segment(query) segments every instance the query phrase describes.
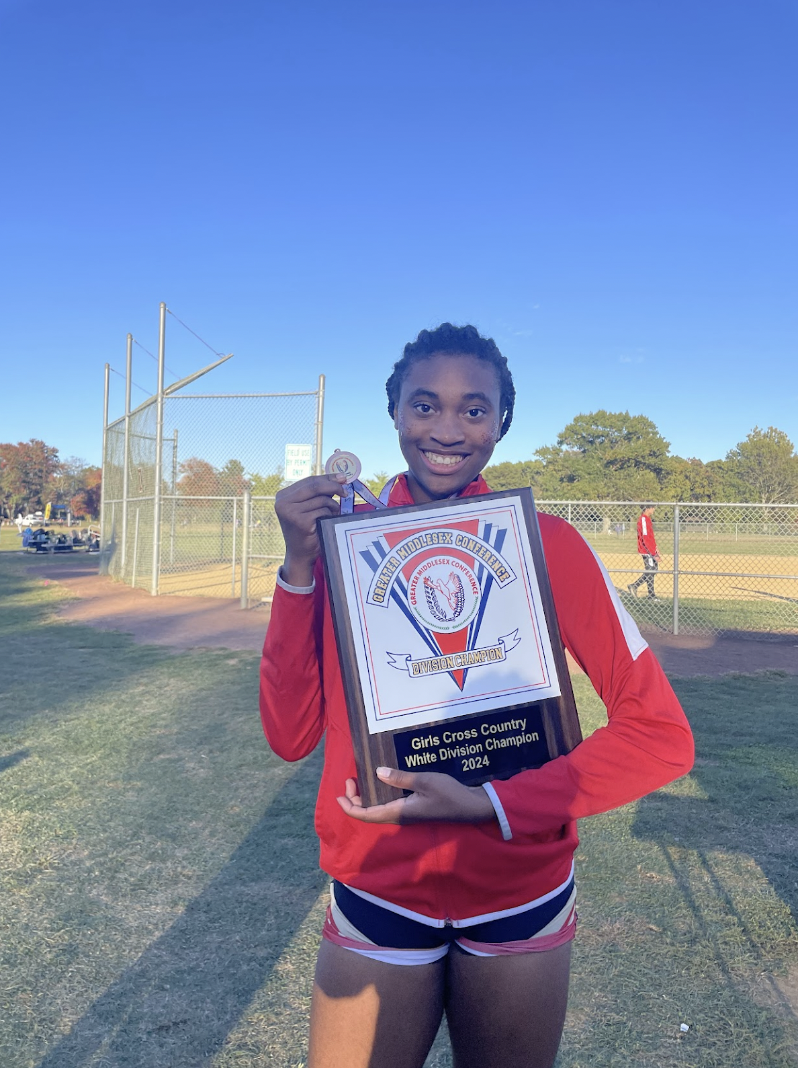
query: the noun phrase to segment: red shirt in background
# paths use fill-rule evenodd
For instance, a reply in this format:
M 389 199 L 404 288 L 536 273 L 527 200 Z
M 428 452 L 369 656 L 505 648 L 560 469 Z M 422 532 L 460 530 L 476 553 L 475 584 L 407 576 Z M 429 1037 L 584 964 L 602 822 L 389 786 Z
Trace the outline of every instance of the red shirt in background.
M 642 555 L 646 555 L 657 556 L 658 554 L 652 521 L 650 517 L 642 513 L 637 522 L 638 552 Z

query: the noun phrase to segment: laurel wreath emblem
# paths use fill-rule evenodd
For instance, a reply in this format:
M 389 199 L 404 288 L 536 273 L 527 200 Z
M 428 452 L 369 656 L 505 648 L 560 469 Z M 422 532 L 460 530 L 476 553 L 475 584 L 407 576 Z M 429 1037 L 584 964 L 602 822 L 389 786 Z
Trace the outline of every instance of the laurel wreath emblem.
M 455 571 L 451 571 L 447 583 L 433 582 L 428 577 L 424 577 L 423 584 L 427 606 L 432 617 L 442 623 L 450 623 L 457 619 L 462 612 L 465 604 L 465 592 L 461 578 Z M 447 610 L 438 598 L 439 593 L 443 596 L 452 614 L 447 614 Z

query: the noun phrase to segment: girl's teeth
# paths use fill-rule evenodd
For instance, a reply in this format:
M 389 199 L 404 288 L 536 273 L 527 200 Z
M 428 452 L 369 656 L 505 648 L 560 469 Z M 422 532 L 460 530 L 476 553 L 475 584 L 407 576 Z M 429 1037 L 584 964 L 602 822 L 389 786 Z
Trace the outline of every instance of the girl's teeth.
M 443 455 L 427 452 L 426 454 L 428 458 L 432 463 L 450 466 L 460 462 L 463 456 Z

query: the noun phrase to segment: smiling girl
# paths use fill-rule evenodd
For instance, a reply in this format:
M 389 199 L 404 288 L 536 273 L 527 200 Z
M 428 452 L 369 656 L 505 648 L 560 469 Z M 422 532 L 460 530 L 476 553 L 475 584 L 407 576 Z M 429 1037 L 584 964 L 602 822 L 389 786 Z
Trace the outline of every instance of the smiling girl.
M 578 844 L 575 820 L 625 804 L 689 771 L 693 754 L 690 729 L 670 686 L 587 542 L 565 521 L 539 513 L 542 540 L 563 642 L 591 680 L 607 708 L 609 722 L 569 753 L 538 768 L 478 787 L 466 787 L 447 774 L 379 769 L 380 778 L 410 794 L 382 806 L 364 807 L 359 796 L 345 700 L 316 531 L 316 519 L 338 513 L 339 480 L 315 475 L 279 491 L 275 507 L 287 544 L 262 658 L 260 704 L 264 730 L 273 749 L 287 761 L 305 758 L 326 734 L 324 769 L 316 808 L 322 867 L 332 878 L 331 897 L 317 964 L 312 1003 L 309 1068 L 422 1068 L 445 1011 L 457 1068 L 549 1068 L 554 1062 L 565 1016 L 571 947 L 576 925 L 573 853 Z M 512 421 L 515 392 L 506 361 L 492 340 L 481 337 L 475 328 L 444 324 L 407 345 L 387 383 L 388 407 L 408 469 L 390 484 L 388 507 L 489 493 L 481 472 Z

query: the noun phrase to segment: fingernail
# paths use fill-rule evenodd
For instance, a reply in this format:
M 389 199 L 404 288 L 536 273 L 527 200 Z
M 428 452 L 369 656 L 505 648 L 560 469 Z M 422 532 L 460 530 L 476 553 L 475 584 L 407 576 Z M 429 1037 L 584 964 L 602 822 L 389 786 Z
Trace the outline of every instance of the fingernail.
M 376 775 L 381 778 L 385 778 L 390 776 L 391 769 L 387 767 L 378 767 L 376 770 Z

